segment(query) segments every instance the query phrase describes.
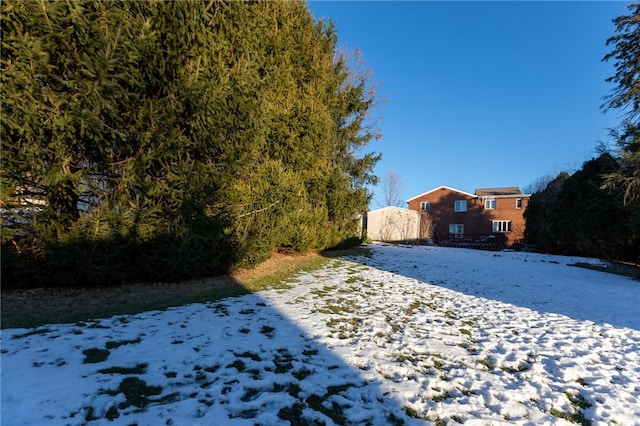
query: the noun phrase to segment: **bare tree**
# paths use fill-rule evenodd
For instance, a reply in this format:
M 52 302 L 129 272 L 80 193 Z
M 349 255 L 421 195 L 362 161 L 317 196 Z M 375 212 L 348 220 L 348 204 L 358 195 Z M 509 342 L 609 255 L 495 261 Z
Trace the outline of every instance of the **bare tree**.
M 433 220 L 431 216 L 428 212 L 420 212 L 420 220 L 419 239 L 428 241 L 432 239 L 433 237 L 434 224 Z
M 555 179 L 555 177 L 551 175 L 547 174 L 538 178 L 533 182 L 522 189 L 525 194 L 531 194 L 541 192 L 546 188 L 549 183 Z
M 416 216 L 412 217 L 405 212 L 397 209 L 396 211 L 388 212 L 382 216 L 380 225 L 378 231 L 379 235 L 378 236 L 380 241 L 391 242 L 396 242 L 400 241 L 404 242 L 415 241 L 418 236 L 419 226 L 419 220 Z
M 400 174 L 394 171 L 389 171 L 381 181 L 381 194 L 382 200 L 377 203 L 382 207 L 393 206 L 402 208 L 403 204 L 400 198 L 403 187 L 402 184 L 402 180 Z

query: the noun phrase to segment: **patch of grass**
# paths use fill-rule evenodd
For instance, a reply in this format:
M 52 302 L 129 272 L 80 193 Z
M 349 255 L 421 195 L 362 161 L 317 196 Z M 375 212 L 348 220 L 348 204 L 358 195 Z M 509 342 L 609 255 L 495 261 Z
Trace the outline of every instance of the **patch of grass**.
M 253 400 L 258 396 L 260 395 L 261 391 L 260 389 L 254 388 L 248 388 L 244 394 L 240 399 L 243 402 L 248 402 Z
M 408 406 L 403 406 L 404 412 L 405 410 L 406 415 L 412 418 L 420 419 L 421 417 L 416 410 Z
M 82 351 L 83 355 L 85 355 L 85 359 L 83 361 L 84 364 L 97 363 L 103 362 L 107 359 L 110 354 L 110 350 L 95 348 L 91 348 Z
M 409 316 L 413 315 L 416 311 L 420 310 L 424 305 L 420 300 L 415 300 L 405 309 L 404 313 Z
M 114 341 L 110 341 L 105 344 L 106 349 L 114 349 L 124 345 L 136 344 L 141 342 L 141 338 L 139 336 L 138 338 L 130 340 Z
M 403 354 L 399 354 L 396 358 L 396 362 L 401 363 L 405 361 L 408 361 L 412 363 L 416 361 L 416 359 L 414 356 Z
M 430 399 L 435 402 L 441 402 L 446 400 L 452 397 L 447 390 L 443 392 L 438 394 L 436 394 Z
M 330 258 L 351 257 L 361 256 L 369 258 L 373 257 L 373 250 L 365 246 L 358 246 L 356 247 L 349 248 L 330 250 L 326 250 L 322 252 L 322 256 Z
M 134 407 L 142 408 L 152 402 L 148 397 L 158 395 L 162 392 L 162 388 L 159 386 L 148 386 L 144 381 L 134 377 L 129 377 L 122 380 L 117 390 L 111 391 L 107 391 L 106 393 L 113 396 L 122 393 L 125 395 L 126 401 L 119 404 L 119 408 L 123 409 L 133 405 Z
M 85 421 L 89 421 L 98 420 L 98 418 L 94 416 L 94 408 L 90 406 L 86 407 L 84 407 L 85 411 Z
M 292 383 L 281 384 L 275 383 L 273 386 L 272 392 L 279 393 L 284 391 L 290 395 L 295 398 L 298 398 L 298 396 L 301 390 L 300 386 L 298 384 Z
M 597 264 L 593 264 L 585 262 L 578 262 L 571 264 L 567 265 L 577 267 L 624 276 L 640 281 L 640 265 L 636 265 L 631 263 L 619 262 L 609 262 L 605 265 Z
M 439 370 L 443 370 L 445 365 L 443 361 L 441 359 L 433 357 L 433 365 L 435 369 Z
M 140 283 L 88 288 L 61 288 L 2 291 L 2 308 L 0 312 L 0 324 L 2 328 L 31 328 L 54 323 L 72 323 L 83 324 L 97 318 L 107 318 L 117 315 L 126 315 L 195 303 L 215 302 L 228 297 L 237 296 L 272 288 L 283 288 L 291 286 L 288 281 L 300 272 L 318 269 L 334 259 L 314 252 L 302 255 L 286 255 L 275 254 L 268 260 L 252 269 L 237 269 L 229 275 L 172 283 Z M 15 337 L 17 338 L 46 333 L 49 329 L 39 329 Z
M 222 303 L 216 303 L 213 307 L 214 312 L 220 316 L 227 316 L 230 314 L 226 305 Z
M 405 425 L 405 421 L 394 414 L 393 413 L 389 413 L 385 416 L 391 426 L 403 426 Z
M 308 407 L 323 414 L 330 418 L 335 423 L 339 425 L 344 425 L 348 424 L 348 420 L 344 414 L 343 407 L 335 401 L 331 401 L 330 408 L 328 408 L 325 404 L 327 400 L 326 394 L 324 397 L 314 394 L 309 396 L 306 400 Z
M 31 336 L 34 335 L 43 335 L 50 332 L 51 330 L 47 328 L 41 328 L 43 329 L 38 329 L 27 332 L 22 334 L 16 335 L 13 336 L 12 339 L 18 339 Z M 4 305 L 3 308 L 4 310 Z
M 572 413 L 567 413 L 551 407 L 550 414 L 556 417 L 561 418 L 573 423 L 579 424 L 585 426 L 591 426 L 592 424 L 591 420 L 584 417 L 584 415 L 581 411 L 577 410 L 576 412 Z
M 476 361 L 477 363 L 482 365 L 486 367 L 489 371 L 493 370 L 495 367 L 494 363 L 490 360 L 487 358 L 483 359 L 480 359 Z
M 227 368 L 235 368 L 239 372 L 243 372 L 246 368 L 246 364 L 241 360 L 235 360 L 234 362 L 228 365 L 227 364 Z
M 586 382 L 583 378 L 579 377 L 581 378 L 576 379 L 576 382 L 581 385 L 581 386 L 586 387 L 588 386 L 588 382 Z
M 479 351 L 477 347 L 476 347 L 472 344 L 467 342 L 463 342 L 456 345 L 466 350 L 469 354 L 474 355 L 478 354 Z
M 355 384 L 347 383 L 346 384 L 338 385 L 328 386 L 325 396 L 329 396 L 338 394 L 356 386 Z
M 204 371 L 211 373 L 215 373 L 220 367 L 220 365 L 218 364 L 215 365 L 207 367 L 204 367 Z
M 550 412 L 553 416 L 567 420 L 567 421 L 585 426 L 591 426 L 592 421 L 584 416 L 582 409 L 586 409 L 592 407 L 592 404 L 578 392 L 566 391 L 565 393 L 571 404 L 573 409 L 573 413 L 567 413 L 559 410 L 552 407 Z
M 358 282 L 362 282 L 365 280 L 359 276 L 353 275 L 347 278 L 345 282 L 348 284 L 353 284 Z
M 256 353 L 250 351 L 246 351 L 241 353 L 235 353 L 234 351 L 234 355 L 243 358 L 248 358 L 254 361 L 261 361 L 261 357 Z
M 278 417 L 283 420 L 288 421 L 291 426 L 307 426 L 311 422 L 306 421 L 303 416 L 303 411 L 305 407 L 304 403 L 296 402 L 290 407 L 285 407 L 281 408 L 278 412 Z
M 119 417 L 119 414 L 117 409 L 116 406 L 111 406 L 107 411 L 105 415 L 105 418 L 109 420 L 113 420 Z
M 275 329 L 276 328 L 269 326 L 266 325 L 261 327 L 260 333 L 270 338 L 274 337 L 274 333 Z
M 147 363 L 140 363 L 133 367 L 118 367 L 116 366 L 104 369 L 98 370 L 98 373 L 103 374 L 144 374 L 148 365 Z
M 313 374 L 313 371 L 312 371 L 304 367 L 299 370 L 292 373 L 292 376 L 296 378 L 297 380 L 301 381 Z
M 314 289 L 309 292 L 312 294 L 322 297 L 327 296 L 336 292 L 337 288 L 336 286 L 332 286 L 326 285 L 321 288 L 323 289 Z
M 520 372 L 526 371 L 530 368 L 528 364 L 523 363 L 519 363 L 517 367 L 505 366 L 500 367 L 502 371 L 506 372 L 507 373 L 514 374 Z
M 314 348 L 315 349 L 306 349 L 302 351 L 302 354 L 305 356 L 313 356 L 318 354 L 319 350 Z
M 258 409 L 246 409 L 237 413 L 237 415 L 230 414 L 228 418 L 234 418 L 251 419 L 256 417 L 260 410 Z
M 565 392 L 565 394 L 569 399 L 572 405 L 577 408 L 584 409 L 589 408 L 593 405 L 592 404 L 578 392 L 572 393 L 574 392 Z
M 293 365 L 291 361 L 286 359 L 281 359 L 278 358 L 274 359 L 275 368 L 274 373 L 278 374 L 282 374 L 287 372 L 293 369 Z
M 337 425 L 344 425 L 349 424 L 349 419 L 345 416 L 344 411 L 345 407 L 330 399 L 332 395 L 335 395 L 353 386 L 352 384 L 343 384 L 345 385 L 330 386 L 324 396 L 313 394 L 289 407 L 283 407 L 278 412 L 278 417 L 284 421 L 288 421 L 290 425 L 301 426 L 306 426 L 320 424 L 314 419 L 305 418 L 304 414 L 304 410 L 313 410 L 321 413 L 328 417 Z M 274 385 L 274 391 L 288 390 L 289 393 L 297 399 L 300 389 L 297 385 Z

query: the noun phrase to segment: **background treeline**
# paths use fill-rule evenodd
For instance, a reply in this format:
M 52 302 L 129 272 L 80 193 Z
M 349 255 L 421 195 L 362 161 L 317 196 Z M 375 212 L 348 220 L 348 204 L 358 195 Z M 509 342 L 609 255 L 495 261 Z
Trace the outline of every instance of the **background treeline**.
M 611 129 L 611 136 L 616 144 L 615 149 L 599 148 L 599 156 L 588 161 L 573 175 L 562 173 L 539 187 L 532 195 L 525 215 L 526 223 L 525 239 L 539 250 L 554 253 L 571 254 L 629 261 L 640 263 L 640 3 L 635 3 L 628 6 L 630 13 L 615 19 L 616 33 L 606 41 L 613 49 L 602 60 L 613 61 L 616 73 L 606 80 L 616 85 L 606 99 L 603 109 L 620 109 L 624 112 L 618 128 Z
M 545 188 L 532 194 L 525 216 L 526 221 L 525 238 L 527 242 L 535 245 L 536 249 L 544 252 L 640 262 L 640 206 L 638 202 L 624 203 L 624 188 L 605 188 L 606 176 L 621 171 L 620 161 L 609 152 L 603 152 L 599 156 L 584 163 L 581 169 L 573 174 L 561 173 L 547 184 Z
M 276 247 L 296 251 L 334 246 L 358 234 L 355 215 L 366 211 L 370 196 L 364 185 L 376 182 L 371 170 L 380 157 L 360 150 L 374 137 L 368 120 L 375 94 L 364 77 L 353 70 L 348 57 L 337 52 L 337 36 L 329 23 L 316 23 L 303 2 L 273 1 L 244 2 L 230 1 L 44 1 L 2 1 L 1 116 L 2 286 L 87 285 L 140 280 L 173 280 L 225 272 L 235 265 L 256 263 L 268 257 Z

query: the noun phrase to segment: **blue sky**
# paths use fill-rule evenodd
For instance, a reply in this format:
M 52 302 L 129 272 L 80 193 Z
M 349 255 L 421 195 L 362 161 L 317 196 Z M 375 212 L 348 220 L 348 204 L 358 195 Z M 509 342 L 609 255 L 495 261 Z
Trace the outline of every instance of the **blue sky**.
M 379 126 L 383 137 L 367 147 L 383 155 L 375 173 L 382 178 L 389 171 L 397 172 L 403 180 L 402 202 L 442 184 L 470 192 L 481 187 L 528 186 L 541 176 L 579 169 L 583 162 L 594 156 L 598 141 L 614 146 L 607 129 L 619 124 L 621 111 L 602 112 L 600 105 L 615 85 L 604 80 L 614 74 L 613 63 L 600 61 L 611 49 L 604 43 L 616 31 L 611 19 L 628 13 L 628 2 L 528 2 L 326 1 L 312 0 L 307 4 L 315 19 L 331 19 L 337 31 L 339 47 L 348 50 L 360 49 L 373 74 L 372 81 L 380 85 L 377 97 L 387 101 L 380 103 L 376 113 L 382 120 Z M 378 208 L 379 188 L 375 188 L 371 208 Z

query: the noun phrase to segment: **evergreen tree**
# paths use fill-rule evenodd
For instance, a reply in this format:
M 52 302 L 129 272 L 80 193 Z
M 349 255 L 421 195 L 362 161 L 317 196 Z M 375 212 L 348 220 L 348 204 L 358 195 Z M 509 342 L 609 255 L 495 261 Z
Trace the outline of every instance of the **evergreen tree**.
M 544 191 L 532 194 L 529 204 L 525 212 L 526 226 L 525 236 L 528 242 L 535 244 L 538 249 L 546 252 L 624 260 L 637 260 L 640 253 L 638 249 L 637 215 L 631 207 L 622 205 L 623 191 L 606 191 L 601 188 L 605 175 L 620 168 L 617 159 L 605 152 L 595 158 L 585 162 L 582 168 L 571 176 L 562 173 L 547 185 Z
M 564 184 L 550 213 L 554 219 L 549 227 L 549 232 L 552 236 L 555 250 L 562 253 L 592 256 L 610 259 L 628 259 L 637 237 L 629 228 L 628 216 L 630 212 L 623 205 L 621 191 L 610 192 L 601 190 L 604 175 L 619 169 L 619 165 L 616 159 L 608 153 L 603 153 L 598 157 L 584 163 L 582 169 L 573 174 Z
M 631 14 L 618 17 L 612 21 L 616 26 L 616 34 L 607 40 L 607 45 L 613 45 L 613 50 L 604 57 L 603 61 L 614 61 L 616 73 L 605 80 L 617 84 L 610 95 L 606 97 L 607 102 L 602 106 L 606 109 L 621 109 L 626 111 L 625 118 L 618 128 L 610 132 L 618 144 L 621 169 L 608 174 L 603 187 L 610 188 L 622 187 L 625 191 L 624 203 L 634 205 L 640 209 L 640 81 L 640 3 L 635 3 L 628 6 Z
M 366 79 L 357 77 L 336 52 L 337 37 L 331 24 L 315 23 L 303 2 L 146 1 L 136 2 L 117 1 L 39 2 L 11 0 L 2 3 L 2 145 L 1 196 L 7 213 L 3 217 L 3 278 L 52 282 L 65 275 L 68 282 L 171 279 L 222 272 L 235 263 L 256 263 L 279 247 L 289 250 L 324 249 L 354 235 L 356 214 L 366 211 L 370 195 L 364 187 L 375 179 L 371 172 L 379 156 L 359 153 L 372 136 L 364 123 L 376 94 L 366 90 Z
M 102 2 L 49 2 L 3 1 L 2 26 L 1 76 L 2 90 L 2 154 L 1 181 L 2 199 L 8 208 L 27 206 L 38 208 L 37 218 L 47 229 L 39 229 L 57 239 L 79 216 L 81 209 L 87 209 L 110 184 L 106 168 L 118 159 L 117 153 L 127 144 L 123 124 L 132 105 L 131 88 L 138 85 L 139 75 L 136 65 L 137 48 L 135 38 L 137 21 L 128 2 L 110 4 Z M 11 233 L 3 234 L 3 238 L 11 237 Z
M 607 82 L 613 82 L 617 84 L 610 95 L 606 97 L 607 101 L 604 105 L 605 109 L 614 108 L 628 109 L 627 114 L 630 121 L 637 123 L 640 115 L 640 3 L 634 3 L 627 6 L 631 14 L 618 17 L 612 20 L 616 27 L 616 34 L 608 39 L 606 44 L 615 46 L 613 50 L 604 57 L 603 61 L 613 60 L 616 70 L 616 74 L 606 79 Z
M 557 201 L 560 192 L 563 186 L 569 177 L 569 173 L 561 172 L 558 176 L 548 182 L 543 189 L 532 194 L 524 214 L 526 223 L 525 234 L 525 240 L 530 244 L 543 251 L 554 250 L 553 239 L 549 229 L 551 224 L 555 219 L 551 213 Z

